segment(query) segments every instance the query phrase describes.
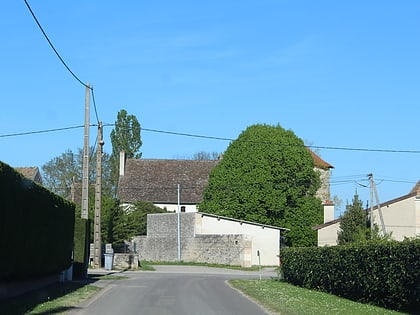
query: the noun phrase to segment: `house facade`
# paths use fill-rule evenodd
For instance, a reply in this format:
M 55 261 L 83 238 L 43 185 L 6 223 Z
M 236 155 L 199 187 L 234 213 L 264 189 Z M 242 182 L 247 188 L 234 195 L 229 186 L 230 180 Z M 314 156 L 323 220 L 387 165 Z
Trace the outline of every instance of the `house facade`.
M 373 221 L 379 228 L 380 233 L 391 233 L 391 238 L 400 241 L 407 237 L 409 238 L 419 236 L 420 234 L 420 181 L 408 194 L 383 203 L 378 206 L 373 207 Z M 324 207 L 324 223 L 313 228 L 318 232 L 318 246 L 332 246 L 337 245 L 337 236 L 340 229 L 340 219 L 335 219 L 330 215 L 334 213 L 333 204 L 328 207 Z M 370 212 L 370 209 L 365 210 Z

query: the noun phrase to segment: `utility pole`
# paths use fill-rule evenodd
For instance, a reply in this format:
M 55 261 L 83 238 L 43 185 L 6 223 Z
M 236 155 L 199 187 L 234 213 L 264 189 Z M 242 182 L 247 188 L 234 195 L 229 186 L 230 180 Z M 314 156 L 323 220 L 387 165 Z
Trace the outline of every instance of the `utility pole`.
M 98 143 L 96 154 L 96 174 L 95 197 L 95 205 L 94 228 L 94 256 L 93 258 L 94 268 L 101 268 L 101 258 L 102 254 L 101 241 L 101 206 L 102 184 L 102 158 L 104 141 L 103 140 L 103 127 L 102 122 L 98 122 L 98 126 L 97 145 Z
M 370 218 L 371 232 L 373 232 L 374 225 L 373 222 L 373 195 L 375 195 L 379 217 L 381 222 L 382 233 L 383 237 L 386 233 L 386 230 L 382 212 L 379 200 L 379 198 L 375 182 L 373 179 L 373 175 L 372 173 L 368 174 L 368 175 L 370 182 L 370 194 L 371 198 L 370 203 L 371 203 L 370 212 Z
M 89 150 L 89 136 L 90 114 L 90 86 L 87 82 L 85 93 L 85 113 L 84 132 L 84 136 L 83 159 L 83 167 L 82 190 L 82 200 L 81 219 L 88 219 L 88 188 L 89 184 L 88 179 Z
M 182 261 L 181 260 L 181 233 L 180 224 L 181 226 L 180 217 L 180 184 L 177 184 L 177 206 L 178 204 L 177 211 L 177 240 L 178 258 L 178 262 Z

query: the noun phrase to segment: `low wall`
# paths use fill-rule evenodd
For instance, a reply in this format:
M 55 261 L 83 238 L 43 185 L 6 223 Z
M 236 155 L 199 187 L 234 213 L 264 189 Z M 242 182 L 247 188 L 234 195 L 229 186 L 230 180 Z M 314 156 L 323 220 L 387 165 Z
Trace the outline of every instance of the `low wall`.
M 127 253 L 129 254 L 119 253 L 115 253 L 113 257 L 113 269 L 121 270 L 124 269 L 137 269 L 139 266 L 139 255 L 137 254 L 133 254 Z

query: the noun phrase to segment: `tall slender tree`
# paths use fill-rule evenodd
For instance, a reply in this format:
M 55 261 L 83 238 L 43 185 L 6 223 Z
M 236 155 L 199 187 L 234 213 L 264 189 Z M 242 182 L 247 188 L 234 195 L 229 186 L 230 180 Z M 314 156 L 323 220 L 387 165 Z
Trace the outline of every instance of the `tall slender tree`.
M 118 182 L 119 160 L 120 152 L 124 151 L 127 158 L 141 158 L 142 153 L 139 151 L 142 145 L 141 136 L 141 127 L 135 115 L 129 115 L 126 110 L 123 109 L 118 112 L 115 124 L 115 128 L 112 130 L 110 135 L 112 147 L 111 161 L 112 167 L 111 172 L 111 176 L 114 186 L 114 191 L 115 193 Z

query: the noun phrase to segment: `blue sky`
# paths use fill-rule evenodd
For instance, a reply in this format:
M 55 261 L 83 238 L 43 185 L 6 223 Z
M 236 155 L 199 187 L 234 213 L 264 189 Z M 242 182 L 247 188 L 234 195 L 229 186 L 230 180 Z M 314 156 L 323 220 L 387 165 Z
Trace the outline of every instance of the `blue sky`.
M 367 174 L 373 172 L 381 202 L 407 194 L 419 179 L 420 149 L 418 138 L 420 110 L 420 1 L 323 1 L 236 0 L 190 1 L 75 1 L 27 0 L 53 44 L 72 71 L 84 82 L 89 82 L 93 86 L 99 119 L 106 124 L 114 123 L 119 110 L 124 109 L 137 117 L 143 128 L 234 139 L 247 127 L 255 123 L 278 124 L 293 131 L 310 146 L 324 147 L 315 151 L 333 166 L 330 192 L 346 204 L 357 189 L 362 200 L 368 201 Z M 57 58 L 38 28 L 23 1 L 3 1 L 0 7 L 0 23 L 2 46 L 0 53 L 0 105 L 0 160 L 13 166 L 40 166 L 69 149 L 75 151 L 83 146 L 83 128 L 20 136 L 5 136 L 10 134 L 83 125 L 85 88 L 71 76 Z M 142 131 L 143 158 L 186 158 L 199 151 L 223 152 L 230 142 Z M 109 134 L 112 128 L 106 127 L 104 151 L 111 152 Z M 414 151 L 418 153 L 392 153 L 369 151 L 378 150 Z M 96 127 L 91 127 L 90 144 L 95 143 Z M 339 150 L 329 148 L 362 148 L 368 151 Z M 97 122 L 92 108 L 90 122 Z

